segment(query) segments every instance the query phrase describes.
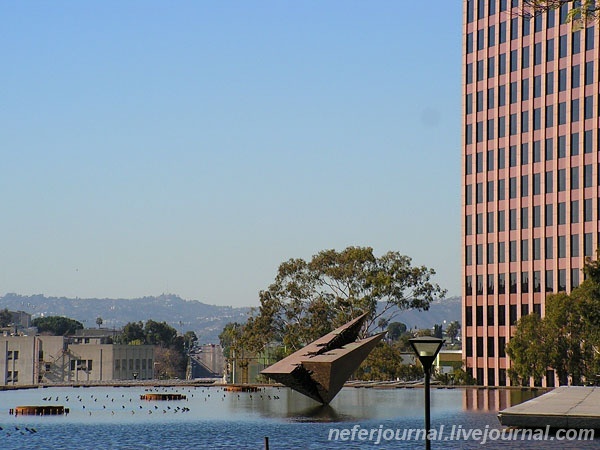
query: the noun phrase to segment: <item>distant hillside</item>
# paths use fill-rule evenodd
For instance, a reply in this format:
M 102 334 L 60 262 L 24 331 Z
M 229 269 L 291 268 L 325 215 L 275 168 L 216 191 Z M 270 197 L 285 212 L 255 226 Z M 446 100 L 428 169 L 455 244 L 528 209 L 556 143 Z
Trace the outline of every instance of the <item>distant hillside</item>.
M 461 322 L 461 297 L 452 297 L 441 300 L 431 303 L 429 311 L 419 311 L 413 310 L 401 311 L 393 317 L 392 321 L 405 323 L 409 329 L 424 329 L 431 328 L 436 324 L 443 324 L 445 320 L 447 324 L 455 320 Z
M 85 327 L 91 328 L 96 327 L 96 319 L 100 316 L 103 320 L 102 328 L 119 328 L 129 322 L 145 321 L 149 319 L 161 322 L 165 321 L 179 331 L 183 332 L 191 330 L 197 333 L 201 343 L 218 343 L 218 336 L 227 323 L 235 321 L 242 323 L 246 321 L 250 308 L 235 308 L 227 306 L 210 305 L 194 300 L 185 300 L 176 295 L 164 295 L 131 299 L 80 299 L 48 297 L 42 295 L 24 296 L 10 293 L 0 298 L 0 309 L 21 310 L 32 314 L 33 318 L 53 315 L 66 316 L 82 322 Z
M 130 299 L 80 299 L 49 297 L 42 295 L 24 296 L 10 293 L 0 298 L 0 309 L 7 308 L 12 311 L 23 310 L 35 317 L 57 315 L 72 318 L 81 322 L 88 328 L 95 328 L 98 316 L 103 319 L 102 328 L 119 328 L 129 322 L 145 321 L 151 319 L 160 322 L 164 321 L 183 333 L 190 330 L 196 332 L 201 343 L 219 343 L 218 336 L 226 324 L 230 322 L 245 323 L 251 308 L 209 305 L 196 300 L 185 300 L 173 294 Z M 392 320 L 406 324 L 408 328 L 432 328 L 434 324 L 448 323 L 454 320 L 461 321 L 461 297 L 453 297 L 432 303 L 429 311 L 418 311 L 412 310 L 399 312 Z

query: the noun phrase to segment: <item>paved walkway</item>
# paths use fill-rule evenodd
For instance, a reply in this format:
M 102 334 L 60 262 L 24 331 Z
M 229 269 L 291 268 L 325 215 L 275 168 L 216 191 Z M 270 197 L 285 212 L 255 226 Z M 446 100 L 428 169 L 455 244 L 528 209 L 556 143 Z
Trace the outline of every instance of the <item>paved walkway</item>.
M 498 415 L 501 425 L 527 428 L 544 428 L 548 425 L 552 428 L 561 428 L 565 429 L 572 428 L 586 429 L 591 428 L 600 429 L 600 387 L 585 387 L 563 386 L 541 396 L 501 411 Z

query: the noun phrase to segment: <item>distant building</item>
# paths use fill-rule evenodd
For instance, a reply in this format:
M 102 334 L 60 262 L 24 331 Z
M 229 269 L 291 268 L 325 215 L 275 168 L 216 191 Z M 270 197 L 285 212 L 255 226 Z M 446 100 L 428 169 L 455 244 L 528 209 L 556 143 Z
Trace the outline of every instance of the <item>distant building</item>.
M 119 345 L 104 342 L 107 336 L 86 337 L 84 334 L 73 339 L 60 336 L 0 336 L 0 385 L 32 385 L 61 382 L 108 381 L 121 380 L 154 379 L 154 347 L 147 345 Z M 89 343 L 75 343 L 85 339 L 90 339 Z
M 209 344 L 196 347 L 190 352 L 190 371 L 187 377 L 191 379 L 204 378 L 219 378 L 223 376 L 225 369 L 225 360 L 221 346 L 218 344 Z

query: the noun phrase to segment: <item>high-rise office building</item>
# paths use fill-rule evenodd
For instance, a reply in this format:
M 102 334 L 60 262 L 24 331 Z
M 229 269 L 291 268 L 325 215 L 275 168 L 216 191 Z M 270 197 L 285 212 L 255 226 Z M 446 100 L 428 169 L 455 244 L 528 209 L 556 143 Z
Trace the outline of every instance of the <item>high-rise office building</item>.
M 532 313 L 544 315 L 546 294 L 570 290 L 582 282 L 584 257 L 593 256 L 598 245 L 599 159 L 598 155 L 599 99 L 599 24 L 567 20 L 573 2 L 567 1 L 559 9 L 527 17 L 519 0 L 463 0 L 463 141 L 462 161 L 463 263 L 463 355 L 467 369 L 480 385 L 509 385 L 509 363 L 504 350 L 519 318 Z M 537 384 L 554 386 L 555 374 L 549 370 L 543 380 L 532 380 Z

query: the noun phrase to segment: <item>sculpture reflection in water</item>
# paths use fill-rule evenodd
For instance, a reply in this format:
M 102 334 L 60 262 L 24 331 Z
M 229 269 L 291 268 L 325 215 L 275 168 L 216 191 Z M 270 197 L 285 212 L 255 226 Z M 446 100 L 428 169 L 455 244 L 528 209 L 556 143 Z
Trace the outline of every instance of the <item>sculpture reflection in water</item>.
M 282 384 L 323 404 L 329 404 L 341 389 L 347 380 L 383 337 L 385 332 L 377 334 L 362 340 L 357 340 L 360 331 L 367 317 L 365 313 L 278 362 L 265 369 L 261 373 Z

